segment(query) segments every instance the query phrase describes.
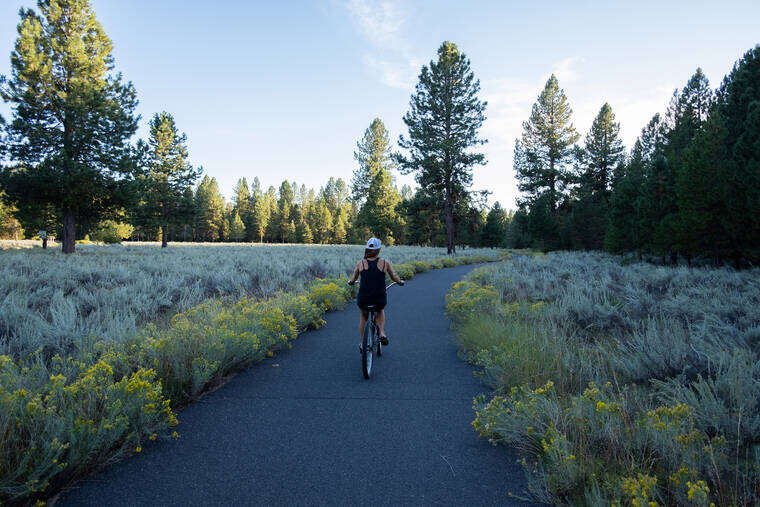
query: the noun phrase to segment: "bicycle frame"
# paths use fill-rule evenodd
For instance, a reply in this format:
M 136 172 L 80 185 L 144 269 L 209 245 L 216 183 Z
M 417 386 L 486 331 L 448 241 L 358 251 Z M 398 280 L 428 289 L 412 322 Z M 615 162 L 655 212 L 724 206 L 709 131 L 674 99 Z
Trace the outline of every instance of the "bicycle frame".
M 369 379 L 371 375 L 372 367 L 374 360 L 375 350 L 379 358 L 382 354 L 382 351 L 379 334 L 379 329 L 376 322 L 376 318 L 377 314 L 380 310 L 371 304 L 367 309 L 368 314 L 361 348 L 362 354 L 362 368 L 365 379 Z M 386 290 L 396 284 L 393 282 L 386 287 Z

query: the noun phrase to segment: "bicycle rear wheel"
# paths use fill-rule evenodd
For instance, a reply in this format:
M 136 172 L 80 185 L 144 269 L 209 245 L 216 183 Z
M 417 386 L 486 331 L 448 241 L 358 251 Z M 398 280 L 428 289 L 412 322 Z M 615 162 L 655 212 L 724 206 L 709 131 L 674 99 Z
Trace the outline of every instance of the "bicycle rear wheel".
M 370 313 L 370 318 L 365 325 L 364 329 L 362 347 L 362 370 L 365 379 L 370 379 L 374 355 L 373 346 L 373 336 L 371 319 L 372 315 Z
M 374 329 L 374 340 L 376 344 L 376 352 L 378 357 L 382 357 L 381 341 L 379 337 L 379 330 L 377 326 L 375 326 Z

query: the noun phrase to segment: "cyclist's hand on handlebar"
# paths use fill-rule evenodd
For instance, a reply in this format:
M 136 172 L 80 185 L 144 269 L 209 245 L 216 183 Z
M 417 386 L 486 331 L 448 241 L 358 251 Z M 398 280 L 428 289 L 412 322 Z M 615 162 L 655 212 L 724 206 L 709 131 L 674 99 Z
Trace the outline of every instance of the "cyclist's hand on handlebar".
M 396 283 L 400 286 L 404 286 L 405 285 L 405 281 L 404 280 L 400 280 L 400 281 Z
M 356 281 L 348 281 L 347 283 L 352 286 L 356 284 Z

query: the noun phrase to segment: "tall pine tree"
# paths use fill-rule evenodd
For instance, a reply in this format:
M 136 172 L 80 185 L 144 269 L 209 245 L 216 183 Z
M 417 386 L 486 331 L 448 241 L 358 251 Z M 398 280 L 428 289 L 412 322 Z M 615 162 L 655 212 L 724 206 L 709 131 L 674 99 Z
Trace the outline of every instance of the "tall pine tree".
M 514 166 L 519 190 L 524 193 L 522 203 L 530 208 L 529 216 L 534 217 L 528 222 L 533 224 L 531 234 L 535 235 L 536 244 L 544 248 L 556 247 L 559 224 L 557 210 L 560 199 L 565 195 L 565 190 L 574 180 L 570 165 L 573 159 L 574 145 L 580 137 L 572 124 L 572 111 L 563 90 L 559 86 L 556 77 L 552 74 L 533 107 L 529 120 L 523 123 L 523 132 L 521 138 L 515 141 Z
M 354 158 L 358 164 L 358 168 L 354 171 L 351 183 L 352 199 L 359 204 L 363 203 L 367 198 L 370 186 L 377 172 L 382 171 L 390 172 L 395 166 L 392 157 L 389 134 L 381 119 L 375 118 L 366 129 L 361 140 L 357 142 Z
M 37 0 L 38 11 L 22 9 L 15 48 L 11 54 L 11 78 L 0 78 L 0 94 L 11 106 L 13 113 L 12 121 L 6 125 L 8 155 L 16 164 L 3 170 L 0 181 L 11 201 L 20 201 L 42 207 L 52 205 L 62 220 L 62 248 L 64 253 L 73 253 L 78 222 L 93 223 L 130 202 L 130 180 L 135 168 L 129 140 L 138 128 L 134 110 L 137 104 L 135 89 L 131 83 L 124 83 L 120 74 L 115 73 L 111 42 L 97 20 L 88 0 Z
M 246 178 L 240 178 L 233 189 L 233 199 L 234 211 L 239 217 L 244 227 L 244 237 L 239 240 L 250 239 L 249 235 L 245 229 L 250 226 L 251 220 L 252 206 L 251 195 Z
M 592 124 L 591 128 L 586 136 L 584 147 L 577 150 L 578 166 L 578 181 L 580 185 L 577 190 L 577 200 L 572 203 L 571 221 L 573 245 L 577 248 L 599 250 L 603 248 L 606 231 L 613 169 L 623 160 L 624 148 L 619 136 L 620 127 L 608 103 L 604 103 Z
M 429 66 L 423 66 L 415 91 L 410 100 L 410 109 L 403 118 L 408 130 L 408 137 L 400 136 L 399 145 L 407 151 L 407 155 L 397 155 L 396 160 L 405 174 L 414 173 L 417 182 L 432 197 L 442 210 L 445 222 L 447 252 L 455 253 L 456 243 L 454 217 L 458 202 L 467 197 L 472 181 L 472 166 L 485 164 L 484 154 L 475 152 L 474 148 L 487 142 L 479 137 L 478 132 L 485 119 L 484 113 L 487 103 L 479 100 L 480 82 L 476 80 L 468 59 L 453 43 L 446 41 L 438 48 L 438 61 L 430 61 Z
M 196 190 L 195 198 L 197 239 L 201 241 L 213 242 L 221 240 L 225 231 L 228 227 L 224 225 L 224 200 L 219 191 L 216 179 L 204 176 Z
M 173 115 L 165 112 L 155 114 L 149 125 L 150 133 L 148 144 L 147 166 L 144 175 L 140 178 L 141 198 L 138 212 L 148 226 L 161 227 L 161 237 L 162 247 L 167 247 L 170 227 L 178 222 L 182 214 L 181 204 L 185 190 L 193 185 L 200 173 L 187 162 L 188 152 L 186 146 L 186 136 L 178 132 Z
M 674 225 L 676 243 L 675 248 L 689 259 L 703 250 L 708 217 L 702 205 L 710 201 L 713 190 L 710 186 L 714 183 L 709 173 L 704 172 L 704 168 L 694 156 L 694 143 L 710 142 L 705 139 L 696 140 L 705 125 L 714 99 L 709 82 L 699 67 L 686 85 L 671 110 L 672 129 L 669 133 L 666 154 L 673 168 L 675 200 L 672 211 L 678 215 Z
M 711 153 L 713 160 L 721 160 L 721 151 L 724 155 L 723 162 L 716 166 L 721 184 L 714 190 L 720 194 L 725 205 L 725 213 L 720 218 L 720 227 L 725 238 L 724 242 L 727 246 L 725 253 L 739 267 L 743 259 L 755 262 L 760 261 L 760 44 L 743 55 L 722 83 L 717 93 L 716 112 L 725 129 L 720 153 Z

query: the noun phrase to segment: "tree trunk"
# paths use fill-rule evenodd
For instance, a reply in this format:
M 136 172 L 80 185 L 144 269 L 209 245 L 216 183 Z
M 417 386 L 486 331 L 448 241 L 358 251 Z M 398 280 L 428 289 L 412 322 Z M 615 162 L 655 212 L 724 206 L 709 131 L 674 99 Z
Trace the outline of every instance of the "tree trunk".
M 455 253 L 455 251 L 453 209 L 453 204 L 451 201 L 451 195 L 449 190 L 447 188 L 445 200 L 445 217 L 446 227 L 447 249 L 447 254 L 451 255 Z
M 45 236 L 42 241 L 42 247 L 43 249 L 47 249 L 47 246 L 48 240 L 47 236 Z
M 161 247 L 165 249 L 168 245 L 168 224 L 165 223 L 162 227 L 162 243 Z
M 76 227 L 74 214 L 72 210 L 68 209 L 63 211 L 63 234 L 62 251 L 66 254 L 70 254 L 75 252 L 75 233 Z

